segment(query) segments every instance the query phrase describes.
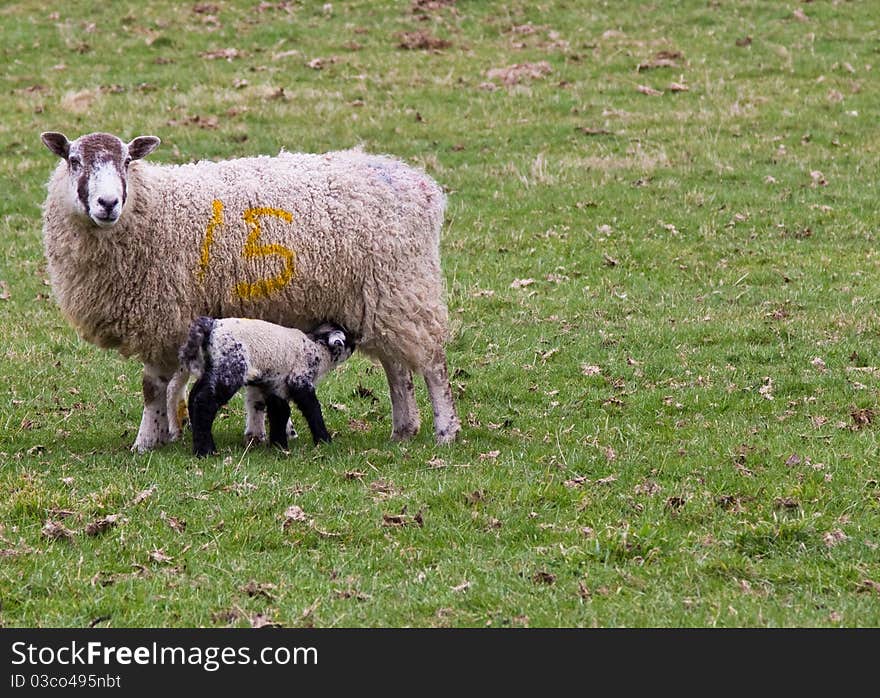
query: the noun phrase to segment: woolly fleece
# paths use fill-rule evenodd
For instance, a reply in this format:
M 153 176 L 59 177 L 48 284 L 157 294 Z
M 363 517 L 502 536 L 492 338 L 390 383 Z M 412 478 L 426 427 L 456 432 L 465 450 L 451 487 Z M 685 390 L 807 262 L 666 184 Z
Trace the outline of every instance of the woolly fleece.
M 71 215 L 65 202 L 67 170 L 63 160 L 50 178 L 44 212 L 44 245 L 52 287 L 64 315 L 85 339 L 102 347 L 118 349 L 124 356 L 135 356 L 169 374 L 175 370 L 177 349 L 185 339 L 190 321 L 198 315 L 256 317 L 287 326 L 306 328 L 327 317 L 355 331 L 362 338 L 359 348 L 369 355 L 395 361 L 417 371 L 435 361 L 447 337 L 447 317 L 439 259 L 439 239 L 446 199 L 433 179 L 393 158 L 354 151 L 340 151 L 323 154 L 291 154 L 172 166 L 135 161 L 129 167 L 127 200 L 119 221 L 110 228 L 98 228 L 87 219 Z M 242 216 L 247 209 L 277 208 L 291 213 L 290 223 L 272 214 L 259 217 L 261 245 L 282 245 L 294 253 L 292 279 L 264 297 L 243 298 L 235 292 L 237 282 L 257 283 L 283 274 L 284 258 L 271 254 L 246 258 L 243 253 L 251 228 Z M 205 238 L 218 200 L 222 202 L 222 224 L 214 227 L 205 265 Z

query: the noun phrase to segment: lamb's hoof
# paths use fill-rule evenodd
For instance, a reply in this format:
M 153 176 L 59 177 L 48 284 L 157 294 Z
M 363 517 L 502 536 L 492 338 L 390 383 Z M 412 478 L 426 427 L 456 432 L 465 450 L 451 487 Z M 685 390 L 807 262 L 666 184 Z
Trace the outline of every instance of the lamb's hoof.
M 216 445 L 212 443 L 208 444 L 201 444 L 199 445 L 193 444 L 193 455 L 197 458 L 206 458 L 209 456 L 216 456 L 219 452 Z
M 247 433 L 247 431 L 244 435 L 244 444 L 247 448 L 248 446 L 252 447 L 262 444 L 266 442 L 267 438 L 265 433 Z

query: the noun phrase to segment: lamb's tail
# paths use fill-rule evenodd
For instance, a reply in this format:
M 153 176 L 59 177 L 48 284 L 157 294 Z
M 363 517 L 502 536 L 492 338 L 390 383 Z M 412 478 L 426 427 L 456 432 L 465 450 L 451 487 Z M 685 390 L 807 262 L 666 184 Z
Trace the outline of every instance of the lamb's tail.
M 216 321 L 211 317 L 199 316 L 192 321 L 186 343 L 180 347 L 178 355 L 181 366 L 185 367 L 190 373 L 198 377 L 203 373 L 205 360 L 204 354 Z

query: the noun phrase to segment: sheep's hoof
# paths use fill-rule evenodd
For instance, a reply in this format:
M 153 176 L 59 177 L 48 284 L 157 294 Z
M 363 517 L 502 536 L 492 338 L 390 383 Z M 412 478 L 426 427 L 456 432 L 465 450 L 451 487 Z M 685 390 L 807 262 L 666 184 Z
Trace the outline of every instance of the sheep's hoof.
M 445 429 L 436 432 L 435 436 L 437 444 L 448 444 L 454 442 L 461 428 L 460 424 L 456 422 Z
M 130 451 L 142 454 L 168 443 L 170 440 L 168 420 L 164 415 L 157 415 L 156 419 L 148 419 L 147 416 L 143 418 L 134 443 Z
M 158 446 L 162 444 L 155 443 L 151 444 L 144 444 L 134 443 L 130 449 L 131 452 L 140 455 L 142 455 L 151 451 L 158 447 Z
M 408 423 L 399 427 L 395 427 L 392 432 L 391 437 L 392 441 L 406 441 L 411 439 L 416 436 L 419 430 L 419 423 Z
M 137 439 L 130 449 L 131 453 L 143 454 L 155 449 L 167 443 L 171 440 L 169 434 L 164 434 L 162 438 L 142 439 Z

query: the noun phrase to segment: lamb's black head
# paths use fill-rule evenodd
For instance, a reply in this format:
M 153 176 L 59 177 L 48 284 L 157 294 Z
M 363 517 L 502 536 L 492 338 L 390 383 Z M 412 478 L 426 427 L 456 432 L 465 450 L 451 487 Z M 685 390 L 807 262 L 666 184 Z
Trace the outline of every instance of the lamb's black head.
M 126 200 L 127 170 L 131 161 L 145 157 L 159 145 L 160 140 L 153 136 L 140 136 L 126 144 L 116 136 L 105 133 L 93 133 L 82 136 L 71 142 L 64 134 L 55 132 L 41 133 L 41 139 L 48 149 L 66 161 L 71 205 L 76 210 L 87 216 L 99 227 L 109 227 L 115 224 L 119 218 Z
M 315 342 L 326 346 L 331 355 L 334 364 L 338 364 L 350 357 L 355 350 L 357 342 L 356 335 L 338 324 L 333 322 L 323 322 L 307 334 Z

